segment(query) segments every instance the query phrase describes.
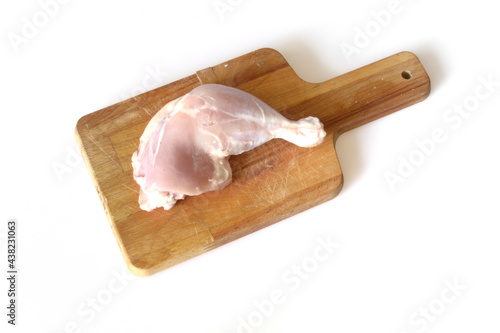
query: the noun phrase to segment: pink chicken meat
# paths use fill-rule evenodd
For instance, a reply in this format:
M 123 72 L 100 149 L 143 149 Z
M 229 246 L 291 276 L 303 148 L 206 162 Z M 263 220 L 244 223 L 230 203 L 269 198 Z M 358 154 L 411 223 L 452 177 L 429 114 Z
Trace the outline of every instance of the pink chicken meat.
M 133 177 L 140 186 L 139 203 L 142 210 L 150 211 L 160 206 L 167 210 L 174 206 L 177 200 L 184 199 L 186 195 L 193 196 L 209 191 L 219 190 L 230 184 L 232 177 L 231 167 L 228 160 L 230 155 L 237 155 L 252 149 L 274 138 L 281 138 L 302 147 L 311 147 L 321 144 L 326 134 L 320 121 L 313 116 L 294 121 L 288 120 L 269 106 L 254 96 L 238 89 L 216 84 L 206 84 L 195 88 L 189 93 L 168 103 L 152 118 L 140 139 L 139 149 L 132 155 Z

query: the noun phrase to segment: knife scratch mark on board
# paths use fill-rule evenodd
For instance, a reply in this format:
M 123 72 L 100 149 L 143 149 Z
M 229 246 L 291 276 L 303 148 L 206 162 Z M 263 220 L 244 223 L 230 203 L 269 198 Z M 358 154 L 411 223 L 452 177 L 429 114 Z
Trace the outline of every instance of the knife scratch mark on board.
M 138 193 L 139 195 L 140 192 L 124 184 L 121 185 L 133 191 L 134 192 Z
M 152 117 L 152 115 L 147 109 L 147 108 L 141 106 L 141 107 L 148 115 Z
M 286 176 L 284 177 L 285 179 L 285 183 L 283 187 L 282 194 L 282 198 L 285 198 L 287 193 L 288 183 L 288 181 L 290 173 L 290 168 L 287 168 Z
M 92 135 L 89 135 L 89 137 L 94 144 L 107 156 L 123 171 L 123 169 L 119 163 L 118 163 L 102 148 L 101 147 L 97 142 Z
M 197 229 L 197 225 L 201 224 L 206 231 L 210 236 L 211 240 L 211 242 L 214 242 L 215 240 L 214 236 L 206 225 L 202 220 L 193 220 L 193 221 L 189 223 L 193 228 L 194 229 L 197 240 L 200 245 L 205 245 L 206 241 L 204 243 L 200 235 L 200 234 Z
M 315 171 L 314 172 L 317 176 L 319 173 L 319 172 L 316 168 L 316 167 L 312 165 L 310 159 L 307 158 L 305 159 L 309 167 L 309 170 Z
M 189 223 L 193 228 L 195 232 L 196 236 L 197 239 L 199 244 L 202 245 L 201 241 L 200 240 L 199 234 L 196 226 L 197 222 L 198 221 L 191 221 L 193 222 Z
M 207 226 L 202 220 L 198 221 L 201 223 L 199 224 L 202 224 L 209 234 L 211 238 L 211 241 L 214 242 L 215 240 L 215 239 L 209 228 Z

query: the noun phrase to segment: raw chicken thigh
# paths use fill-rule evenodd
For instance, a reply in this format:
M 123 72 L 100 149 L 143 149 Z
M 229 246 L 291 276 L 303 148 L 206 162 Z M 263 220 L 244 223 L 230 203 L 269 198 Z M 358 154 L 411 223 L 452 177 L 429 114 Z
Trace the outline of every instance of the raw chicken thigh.
M 274 138 L 282 138 L 304 148 L 321 144 L 326 134 L 320 121 L 314 117 L 309 117 L 295 121 L 288 120 L 262 101 L 250 94 L 231 87 L 215 84 L 206 84 L 196 88 L 189 93 L 165 105 L 151 120 L 140 139 L 139 149 L 132 155 L 133 177 L 141 187 L 139 202 L 141 209 L 148 211 L 161 207 L 168 210 L 179 200 L 188 195 L 193 196 L 209 191 L 222 189 L 231 182 L 232 174 L 228 160 L 229 156 L 244 153 Z

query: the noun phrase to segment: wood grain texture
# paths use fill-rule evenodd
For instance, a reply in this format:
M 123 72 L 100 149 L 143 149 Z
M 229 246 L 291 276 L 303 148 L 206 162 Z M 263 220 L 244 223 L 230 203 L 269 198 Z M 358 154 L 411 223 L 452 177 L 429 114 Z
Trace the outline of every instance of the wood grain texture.
M 430 80 L 416 56 L 408 52 L 400 53 L 322 83 L 308 83 L 299 78 L 280 53 L 271 49 L 261 49 L 216 66 L 199 71 L 193 75 L 82 117 L 77 123 L 75 135 L 85 161 L 127 265 L 134 274 L 144 276 L 152 274 L 334 198 L 340 192 L 343 182 L 342 173 L 334 146 L 336 139 L 342 133 L 425 99 L 430 91 Z M 138 147 L 139 139 L 151 117 L 168 102 L 187 93 L 195 87 L 207 83 L 217 83 L 235 87 L 253 94 L 290 119 L 296 120 L 308 116 L 316 116 L 324 123 L 327 136 L 323 144 L 313 148 L 300 148 L 280 139 L 273 140 L 253 150 L 230 158 L 234 181 L 224 189 L 181 200 L 170 210 L 157 209 L 151 212 L 142 211 L 138 204 L 138 186 L 132 178 L 131 156 Z

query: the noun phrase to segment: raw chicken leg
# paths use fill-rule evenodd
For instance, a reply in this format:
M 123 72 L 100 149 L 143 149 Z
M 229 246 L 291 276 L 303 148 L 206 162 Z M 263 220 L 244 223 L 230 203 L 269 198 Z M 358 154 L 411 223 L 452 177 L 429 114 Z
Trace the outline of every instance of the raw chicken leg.
M 139 149 L 132 155 L 133 177 L 141 188 L 139 200 L 140 207 L 144 210 L 150 211 L 158 207 L 168 210 L 179 200 L 188 195 L 193 196 L 209 191 L 222 189 L 231 182 L 232 174 L 228 159 L 229 155 L 240 154 L 256 147 L 274 138 L 282 138 L 304 148 L 320 145 L 326 134 L 320 121 L 314 117 L 309 117 L 295 121 L 288 120 L 262 101 L 252 95 L 237 89 L 217 84 L 206 84 L 196 88 L 189 93 L 165 105 L 151 120 L 140 139 Z

